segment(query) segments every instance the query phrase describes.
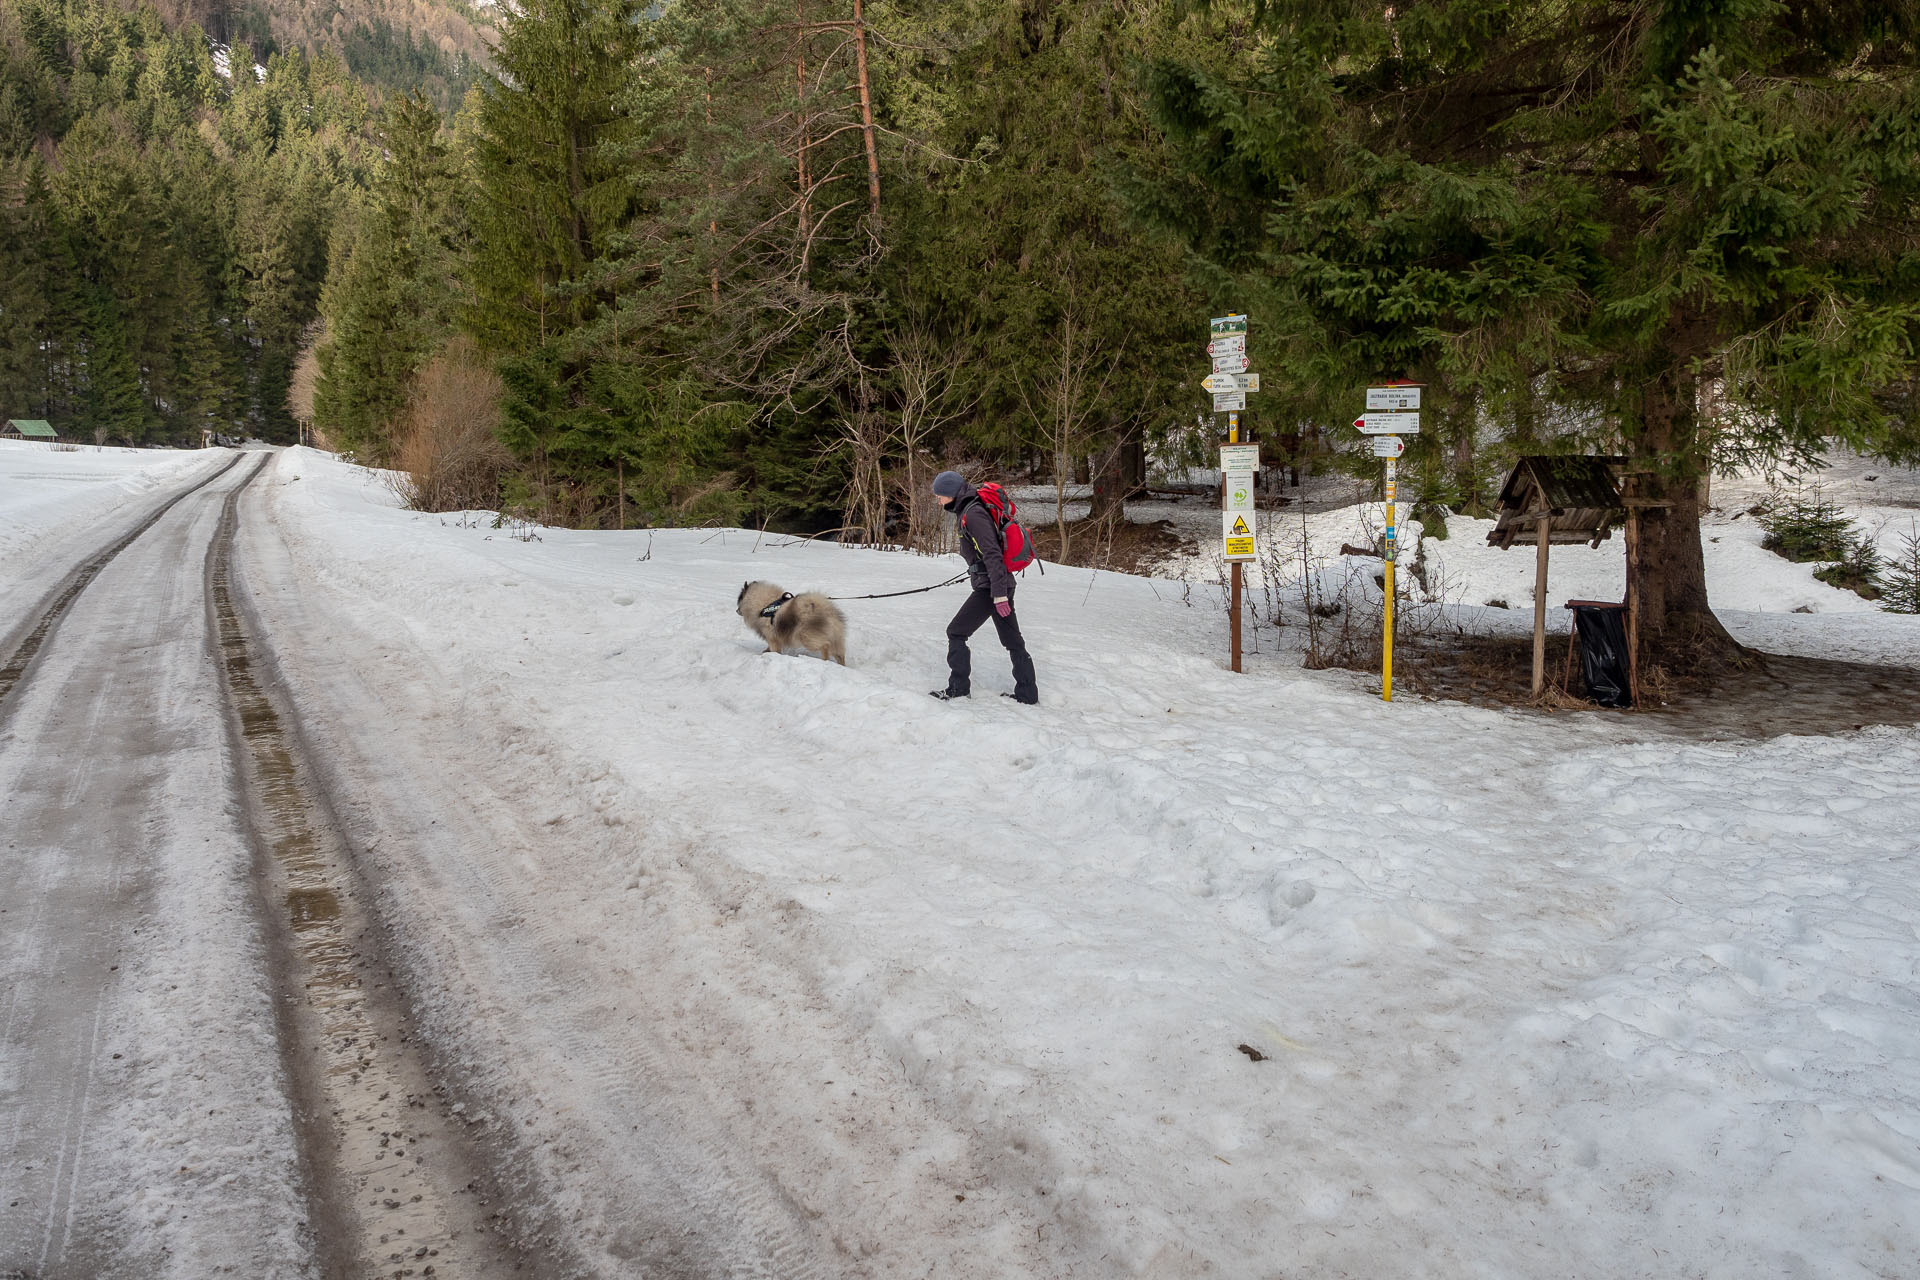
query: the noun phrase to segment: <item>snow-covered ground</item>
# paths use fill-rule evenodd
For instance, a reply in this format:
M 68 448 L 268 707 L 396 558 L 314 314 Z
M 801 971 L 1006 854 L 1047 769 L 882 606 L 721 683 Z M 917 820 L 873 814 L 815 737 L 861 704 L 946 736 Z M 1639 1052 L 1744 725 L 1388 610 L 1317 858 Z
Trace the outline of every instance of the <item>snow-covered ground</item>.
M 0 441 L 0 596 L 43 582 L 50 567 L 60 567 L 55 579 L 100 545 L 87 536 L 98 532 L 102 522 L 126 521 L 143 503 L 140 499 L 189 475 L 223 463 L 232 455 L 224 450 L 143 450 L 86 446 L 59 448 L 19 441 Z M 12 619 L 0 619 L 0 635 Z
M 265 532 L 242 547 L 297 704 L 353 711 L 318 736 L 375 738 L 393 773 L 431 769 L 484 816 L 516 777 L 525 829 L 445 855 L 425 836 L 375 849 L 394 924 L 419 952 L 424 1022 L 529 1152 L 531 1179 L 602 1274 L 633 1273 L 629 1191 L 649 1144 L 619 1145 L 639 1093 L 697 1080 L 695 1138 L 732 1149 L 715 1185 L 757 1170 L 819 1250 L 786 1276 L 1908 1276 L 1920 1274 L 1920 737 L 1909 728 L 1733 745 L 1635 741 L 1632 720 L 1551 718 L 1367 695 L 1346 673 L 1307 673 L 1284 647 L 1225 671 L 1225 617 L 1206 587 L 1056 567 L 1022 584 L 1017 606 L 1040 672 L 1039 708 L 991 696 L 1012 686 L 990 628 L 976 637 L 976 698 L 936 704 L 953 591 L 847 603 L 850 665 L 766 655 L 732 611 L 744 579 L 855 597 L 939 582 L 958 562 L 725 531 L 511 532 L 399 508 L 379 475 L 290 449 L 266 476 Z M 1709 531 L 1709 578 L 1733 625 L 1812 651 L 1920 660 L 1920 620 L 1871 613 L 1770 555 L 1731 506 Z M 1476 615 L 1526 618 L 1532 556 L 1486 551 L 1483 528 L 1457 520 L 1450 541 L 1428 544 Z M 1556 552 L 1551 596 L 1617 598 L 1618 546 Z M 1334 544 L 1361 522 L 1351 508 L 1308 518 Z
M 1703 528 L 1710 599 L 1737 638 L 1770 652 L 1908 665 L 1917 660 L 1912 620 L 1886 615 L 1876 604 L 1813 577 L 1820 564 L 1794 564 L 1761 547 L 1764 531 L 1750 510 L 1778 490 L 1831 501 L 1852 518 L 1856 532 L 1872 538 L 1884 559 L 1900 555 L 1905 535 L 1920 536 L 1920 474 L 1838 450 L 1823 469 L 1795 477 L 1746 476 L 1715 479 Z M 1371 547 L 1384 526 L 1384 504 L 1368 499 L 1365 487 L 1346 475 L 1308 475 L 1301 487 L 1284 490 L 1290 504 L 1258 513 L 1260 565 L 1248 570 L 1249 590 L 1262 596 L 1256 607 L 1264 615 L 1275 607 L 1298 623 L 1303 565 L 1316 575 L 1360 573 L 1361 561 L 1340 555 L 1343 546 Z M 1416 553 L 1410 534 L 1425 530 L 1407 516 L 1418 497 L 1403 483 L 1399 513 L 1402 536 L 1400 589 L 1419 601 L 1431 601 L 1447 623 L 1475 633 L 1522 634 L 1531 630 L 1535 554 L 1530 543 L 1502 551 L 1486 544 L 1494 522 L 1453 516 L 1445 539 L 1423 538 L 1428 587 L 1417 589 L 1405 574 Z M 1568 600 L 1622 600 L 1625 580 L 1625 540 L 1617 533 L 1598 547 L 1555 546 L 1551 553 L 1548 589 L 1550 630 L 1564 637 L 1571 621 L 1561 606 Z M 1167 522 L 1194 545 L 1191 553 L 1170 557 L 1157 568 L 1160 576 L 1208 584 L 1223 580 L 1218 502 L 1201 498 L 1129 502 L 1130 520 Z M 1053 520 L 1057 499 L 1050 485 L 1017 488 L 1024 519 L 1038 527 Z M 1069 520 L 1086 515 L 1087 490 L 1070 486 L 1065 507 Z M 1795 612 L 1845 616 L 1810 628 Z M 1218 472 L 1195 471 L 1192 480 L 1216 484 Z

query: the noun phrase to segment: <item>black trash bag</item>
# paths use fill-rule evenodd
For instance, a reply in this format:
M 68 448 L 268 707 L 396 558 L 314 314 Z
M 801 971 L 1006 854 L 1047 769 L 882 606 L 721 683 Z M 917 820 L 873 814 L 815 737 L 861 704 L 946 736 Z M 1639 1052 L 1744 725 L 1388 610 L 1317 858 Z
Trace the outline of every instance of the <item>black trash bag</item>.
M 1571 605 L 1580 645 L 1581 668 L 1591 698 L 1602 707 L 1631 707 L 1624 613 L 1622 605 Z

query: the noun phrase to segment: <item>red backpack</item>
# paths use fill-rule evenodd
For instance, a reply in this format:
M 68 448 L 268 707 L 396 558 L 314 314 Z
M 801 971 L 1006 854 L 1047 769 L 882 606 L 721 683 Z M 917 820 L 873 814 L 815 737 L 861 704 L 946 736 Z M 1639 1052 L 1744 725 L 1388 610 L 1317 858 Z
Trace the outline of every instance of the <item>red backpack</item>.
M 976 487 L 976 494 L 991 516 L 1001 536 L 1003 564 L 1009 572 L 1019 572 L 1032 565 L 1035 560 L 1028 537 L 1015 518 L 1017 509 L 1010 495 L 997 483 L 990 482 Z

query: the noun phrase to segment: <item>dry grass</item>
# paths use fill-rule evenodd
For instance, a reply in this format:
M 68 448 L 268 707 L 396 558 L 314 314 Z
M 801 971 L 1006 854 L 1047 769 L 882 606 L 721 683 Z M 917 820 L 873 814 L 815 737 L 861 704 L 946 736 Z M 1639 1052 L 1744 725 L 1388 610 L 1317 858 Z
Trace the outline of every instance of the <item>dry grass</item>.
M 395 466 L 408 477 L 403 495 L 414 509 L 434 512 L 495 508 L 499 505 L 501 478 L 513 460 L 497 434 L 503 385 L 468 340 L 458 337 L 418 372 L 397 436 Z

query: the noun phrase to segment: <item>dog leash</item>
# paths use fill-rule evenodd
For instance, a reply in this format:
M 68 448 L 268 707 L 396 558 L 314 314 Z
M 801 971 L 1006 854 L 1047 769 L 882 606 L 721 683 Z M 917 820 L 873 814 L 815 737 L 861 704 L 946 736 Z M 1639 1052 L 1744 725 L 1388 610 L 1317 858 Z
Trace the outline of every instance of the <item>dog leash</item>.
M 849 597 L 829 596 L 828 599 L 836 601 L 849 600 L 860 600 L 888 598 L 928 592 L 956 584 L 969 577 L 969 571 L 963 571 L 949 579 L 931 586 L 888 593 L 879 593 Z

